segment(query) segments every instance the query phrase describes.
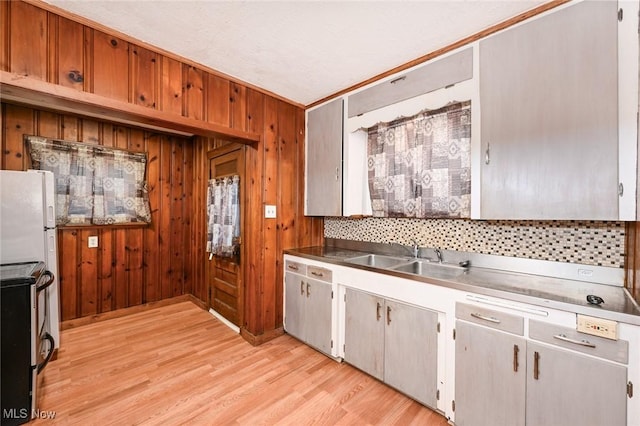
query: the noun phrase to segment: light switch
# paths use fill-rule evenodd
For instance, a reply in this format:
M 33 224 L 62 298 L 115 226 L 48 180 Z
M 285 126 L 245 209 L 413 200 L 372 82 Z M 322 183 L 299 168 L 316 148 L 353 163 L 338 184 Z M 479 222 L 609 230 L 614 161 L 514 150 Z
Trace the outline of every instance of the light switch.
M 265 218 L 276 218 L 276 206 L 274 205 L 265 205 Z
M 98 246 L 98 236 L 89 236 L 88 239 L 88 248 L 97 248 Z

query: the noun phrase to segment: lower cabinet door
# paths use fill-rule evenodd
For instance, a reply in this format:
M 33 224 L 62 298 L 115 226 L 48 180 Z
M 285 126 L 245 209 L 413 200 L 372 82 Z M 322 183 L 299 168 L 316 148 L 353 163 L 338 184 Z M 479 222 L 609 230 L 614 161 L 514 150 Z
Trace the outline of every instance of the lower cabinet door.
M 526 342 L 524 338 L 460 321 L 456 321 L 455 355 L 455 426 L 496 426 L 500 425 L 525 426 Z M 566 423 L 547 422 L 546 425 L 562 425 Z
M 344 358 L 346 362 L 364 371 L 380 380 L 383 380 L 384 332 L 384 299 L 370 294 L 346 288 L 345 317 L 345 337 Z
M 627 367 L 618 364 L 585 356 L 574 352 L 542 345 L 534 342 L 528 342 L 527 357 L 526 426 L 558 425 L 603 426 L 623 426 L 627 425 L 626 412 L 626 399 Z
M 331 354 L 331 328 L 332 320 L 331 316 L 332 310 L 332 285 L 317 280 L 307 279 L 305 286 L 306 296 L 306 312 L 305 331 L 307 343 L 325 353 Z
M 417 308 L 406 304 L 385 300 L 384 320 L 386 325 L 385 333 L 384 370 L 384 382 L 422 403 L 432 407 L 436 407 L 437 401 L 436 395 L 437 389 L 437 329 L 438 317 L 437 313 L 429 310 Z
M 302 340 L 305 340 L 304 329 L 304 324 L 305 320 L 304 316 L 305 312 L 304 308 L 306 292 L 304 277 L 290 272 L 285 272 L 285 313 L 284 324 L 285 330 L 290 334 Z

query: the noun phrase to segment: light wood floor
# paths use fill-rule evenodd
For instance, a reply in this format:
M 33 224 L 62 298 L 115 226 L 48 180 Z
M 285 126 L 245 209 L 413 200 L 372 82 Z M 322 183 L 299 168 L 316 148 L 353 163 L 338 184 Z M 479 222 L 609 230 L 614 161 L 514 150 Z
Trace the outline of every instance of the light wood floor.
M 56 411 L 55 420 L 38 420 L 34 424 L 131 425 L 199 424 L 210 425 L 239 424 L 245 425 L 270 424 L 304 425 L 308 424 L 345 425 L 388 424 L 442 426 L 447 425 L 446 419 L 348 365 L 335 362 L 287 335 L 279 337 L 258 347 L 253 347 L 209 314 L 189 301 L 171 305 L 63 331 L 61 348 L 57 359 L 46 366 L 39 410 Z

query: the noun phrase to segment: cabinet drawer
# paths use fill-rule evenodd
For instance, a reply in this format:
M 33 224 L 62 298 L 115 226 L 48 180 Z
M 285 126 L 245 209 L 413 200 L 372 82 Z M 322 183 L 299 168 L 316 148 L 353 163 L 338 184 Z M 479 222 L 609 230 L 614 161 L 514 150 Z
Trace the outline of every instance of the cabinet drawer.
M 524 319 L 521 317 L 468 304 L 458 302 L 456 305 L 456 318 L 481 325 L 519 335 L 524 335 Z
M 529 338 L 557 346 L 596 356 L 618 362 L 628 364 L 628 342 L 623 340 L 616 341 L 581 333 L 574 329 L 555 325 L 533 320 L 529 321 Z
M 306 275 L 307 266 L 303 264 L 296 262 L 288 260 L 285 267 L 286 271 L 292 272 L 303 275 Z
M 314 266 L 307 266 L 307 275 L 312 278 L 323 281 L 331 283 L 332 281 L 332 271 L 328 269 Z

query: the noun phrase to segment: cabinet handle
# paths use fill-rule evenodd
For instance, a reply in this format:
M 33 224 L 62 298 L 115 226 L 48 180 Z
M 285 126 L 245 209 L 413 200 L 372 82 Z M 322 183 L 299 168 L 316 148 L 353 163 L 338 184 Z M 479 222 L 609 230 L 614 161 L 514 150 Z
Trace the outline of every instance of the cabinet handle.
M 477 313 L 471 313 L 470 315 L 475 318 L 483 320 L 497 324 L 500 324 L 501 322 L 500 320 L 494 317 L 490 317 Z
M 297 271 L 299 270 L 298 266 L 290 264 L 289 266 L 288 264 L 288 269 L 292 270 Z
M 301 281 L 300 286 L 301 295 L 305 296 L 304 295 L 304 283 L 305 282 Z
M 579 345 L 591 348 L 596 348 L 596 345 L 586 340 L 578 340 L 570 338 L 563 334 L 553 335 L 554 338 L 562 341 Z
M 513 350 L 513 368 L 514 372 L 517 372 L 519 367 L 518 360 L 519 349 L 518 345 L 514 345 Z
M 485 164 L 488 165 L 490 164 L 490 145 L 491 144 L 487 143 L 487 147 L 485 151 Z
M 533 374 L 533 378 L 536 380 L 538 380 L 539 376 L 539 362 L 540 356 L 538 352 L 536 350 L 534 353 L 534 361 Z
M 391 310 L 390 306 L 387 306 L 387 324 L 388 326 L 391 322 Z
M 339 167 L 336 167 L 336 181 L 339 181 Z
M 311 274 L 318 277 L 323 277 L 324 275 L 323 273 L 319 273 L 314 271 L 311 271 Z
M 306 288 L 307 298 L 309 298 L 310 294 L 310 285 L 307 281 Z
M 381 306 L 380 302 L 377 302 L 376 313 L 376 318 L 378 322 L 381 318 L 381 316 L 380 309 L 381 311 Z

